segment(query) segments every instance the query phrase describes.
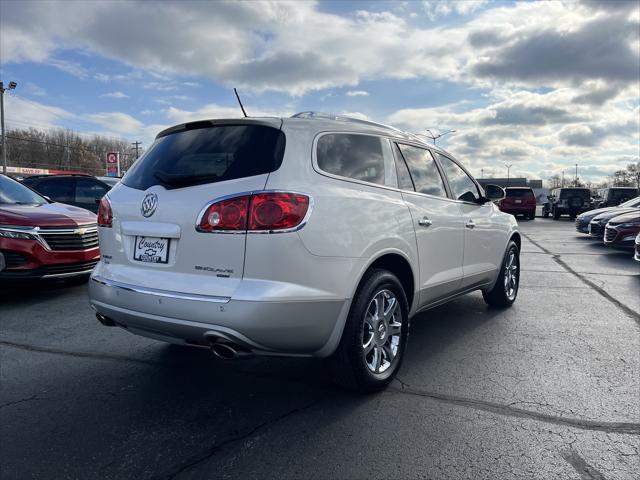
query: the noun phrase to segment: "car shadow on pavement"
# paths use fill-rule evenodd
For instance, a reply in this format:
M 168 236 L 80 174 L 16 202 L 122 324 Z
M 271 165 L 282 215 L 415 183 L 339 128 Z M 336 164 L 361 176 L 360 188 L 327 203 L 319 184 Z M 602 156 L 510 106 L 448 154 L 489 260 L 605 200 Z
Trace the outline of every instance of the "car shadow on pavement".
M 34 282 L 27 282 L 0 286 L 0 304 L 16 306 L 23 305 L 33 305 L 39 303 L 45 303 L 65 292 L 75 289 L 79 291 L 86 292 L 87 287 L 85 278 L 81 280 L 65 280 Z

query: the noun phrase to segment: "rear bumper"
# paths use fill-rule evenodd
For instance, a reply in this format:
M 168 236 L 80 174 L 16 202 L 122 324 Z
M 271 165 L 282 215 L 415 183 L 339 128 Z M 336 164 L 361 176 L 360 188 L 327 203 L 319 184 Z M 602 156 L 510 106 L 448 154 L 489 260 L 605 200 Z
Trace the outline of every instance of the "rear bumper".
M 529 214 L 534 213 L 535 215 L 536 206 L 528 206 L 501 206 L 500 209 L 502 212 L 514 215 L 519 214 Z
M 94 275 L 89 283 L 90 303 L 97 312 L 111 319 L 119 326 L 139 335 L 179 344 L 205 344 L 216 338 L 234 342 L 258 354 L 281 355 L 328 356 L 335 350 L 341 329 L 347 314 L 350 303 L 347 299 L 330 300 L 309 298 L 296 301 L 270 301 L 264 298 L 236 300 L 232 298 L 189 294 L 144 288 L 112 281 Z

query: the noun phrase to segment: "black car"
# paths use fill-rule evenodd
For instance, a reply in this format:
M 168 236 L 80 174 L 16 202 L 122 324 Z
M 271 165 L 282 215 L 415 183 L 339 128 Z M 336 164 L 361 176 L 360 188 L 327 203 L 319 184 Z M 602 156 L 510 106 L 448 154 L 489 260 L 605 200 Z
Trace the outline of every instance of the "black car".
M 86 175 L 75 175 L 66 174 L 62 175 L 44 175 L 32 176 L 24 179 L 22 183 L 54 201 L 68 204 L 84 208 L 93 212 L 97 213 L 99 201 L 111 188 L 108 184 L 94 177 Z
M 558 188 L 551 190 L 550 194 L 547 198 L 548 200 L 543 206 L 542 215 L 546 218 L 551 214 L 555 220 L 559 219 L 561 215 L 568 214 L 572 219 L 581 213 L 592 209 L 591 198 L 591 192 L 589 188 L 584 188 L 574 187 L 572 188 Z
M 638 189 L 633 187 L 610 187 L 598 191 L 599 200 L 596 204 L 596 208 L 614 207 L 619 205 L 637 196 L 638 196 Z

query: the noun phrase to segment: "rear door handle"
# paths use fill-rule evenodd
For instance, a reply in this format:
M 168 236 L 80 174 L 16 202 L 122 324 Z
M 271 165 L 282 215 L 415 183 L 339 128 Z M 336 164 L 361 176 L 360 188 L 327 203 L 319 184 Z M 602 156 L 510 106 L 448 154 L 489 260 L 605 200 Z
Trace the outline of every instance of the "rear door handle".
M 419 226 L 428 227 L 432 225 L 432 222 L 428 217 L 424 216 L 423 218 L 418 221 Z
M 466 228 L 472 229 L 475 228 L 476 224 L 475 223 L 471 218 L 466 224 Z

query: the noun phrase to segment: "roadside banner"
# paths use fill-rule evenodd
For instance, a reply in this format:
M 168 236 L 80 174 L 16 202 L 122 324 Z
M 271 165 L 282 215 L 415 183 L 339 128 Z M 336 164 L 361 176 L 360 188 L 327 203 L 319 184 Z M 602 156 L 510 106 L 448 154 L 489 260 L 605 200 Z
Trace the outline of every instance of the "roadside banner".
M 115 177 L 120 177 L 120 169 L 119 152 L 107 152 L 106 157 L 106 176 Z

